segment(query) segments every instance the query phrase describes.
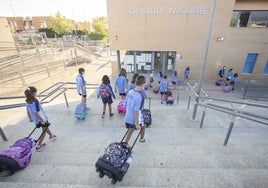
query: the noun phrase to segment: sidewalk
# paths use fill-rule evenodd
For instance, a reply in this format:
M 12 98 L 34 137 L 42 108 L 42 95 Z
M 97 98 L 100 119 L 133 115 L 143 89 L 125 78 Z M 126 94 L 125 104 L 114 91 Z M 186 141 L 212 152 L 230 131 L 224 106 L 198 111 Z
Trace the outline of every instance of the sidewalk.
M 202 108 L 198 108 L 196 121 L 191 120 L 193 102 L 188 110 L 187 107 L 188 95 L 184 88 L 180 88 L 180 100 L 171 107 L 160 103 L 160 95 L 154 94 L 151 89 L 147 93 L 152 99 L 151 107 L 153 122 L 151 128 L 146 129 L 146 143 L 137 143 L 133 151 L 133 161 L 122 182 L 112 186 L 107 176 L 100 180 L 95 170 L 95 162 L 103 153 L 106 146 L 113 141 L 119 141 L 126 130 L 124 126 L 124 115 L 116 113 L 116 106 L 119 101 L 119 97 L 113 102 L 114 117 L 101 118 L 102 104 L 96 97 L 96 91 L 89 90 L 88 106 L 91 108 L 85 121 L 77 120 L 73 117 L 75 106 L 79 103 L 80 99 L 75 90 L 67 90 L 67 96 L 69 103 L 69 109 L 65 104 L 64 97 L 60 96 L 51 103 L 43 105 L 52 124 L 51 129 L 59 137 L 55 143 L 49 143 L 46 137 L 47 147 L 40 153 L 34 151 L 30 165 L 25 169 L 18 172 L 12 176 L 0 179 L 0 187 L 17 188 L 21 187 L 30 188 L 81 188 L 114 187 L 130 188 L 145 187 L 192 187 L 213 188 L 217 187 L 224 188 L 229 187 L 236 188 L 253 187 L 264 188 L 268 187 L 268 131 L 267 126 L 241 119 L 236 122 L 227 147 L 222 145 L 230 122 L 230 116 L 208 109 L 202 130 L 199 127 Z M 34 125 L 28 121 L 24 107 L 5 111 L 1 111 L 1 124 L 9 140 L 8 142 L 0 141 L 0 149 L 2 150 L 12 144 L 18 139 L 28 134 Z M 105 59 L 85 65 L 86 73 L 86 79 L 91 83 L 100 83 L 103 74 L 110 74 L 110 65 Z M 74 81 L 76 69 L 35 85 L 41 91 L 59 80 L 64 81 Z M 209 96 L 234 99 L 238 98 L 235 92 L 225 93 L 210 82 L 205 82 L 203 88 L 207 88 Z M 176 99 L 178 90 L 172 93 Z M 39 136 L 39 129 L 34 136 Z M 149 103 L 146 99 L 145 106 Z

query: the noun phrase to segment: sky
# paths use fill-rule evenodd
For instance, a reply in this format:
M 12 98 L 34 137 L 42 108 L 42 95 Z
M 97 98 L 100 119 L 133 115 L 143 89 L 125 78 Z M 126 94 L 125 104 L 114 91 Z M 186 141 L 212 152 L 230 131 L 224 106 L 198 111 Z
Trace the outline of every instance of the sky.
M 103 16 L 107 16 L 106 0 L 0 0 L 0 17 L 18 17 L 41 16 L 54 16 L 58 10 L 63 16 L 64 16 L 68 19 L 74 20 L 78 22 L 88 21 L 91 22 L 93 18 Z

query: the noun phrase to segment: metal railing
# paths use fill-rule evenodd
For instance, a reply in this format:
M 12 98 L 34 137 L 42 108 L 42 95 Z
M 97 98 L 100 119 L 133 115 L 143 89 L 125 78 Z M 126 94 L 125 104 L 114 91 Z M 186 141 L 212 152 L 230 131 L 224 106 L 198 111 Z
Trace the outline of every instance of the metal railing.
M 69 89 L 76 89 L 76 87 L 72 86 L 76 84 L 75 82 L 59 82 L 55 84 L 40 92 L 37 96 L 42 104 L 49 103 L 51 102 L 58 97 L 63 94 L 65 99 L 65 101 L 67 108 L 69 107 L 68 100 L 67 101 L 66 91 Z M 2 105 L 0 107 L 0 110 L 12 109 L 13 108 L 25 107 L 25 103 L 16 103 L 12 104 Z M 17 99 L 25 98 L 25 96 L 8 96 L 6 97 L 0 97 L 0 101 L 6 100 Z M 4 141 L 7 141 L 8 140 L 1 127 L 0 125 L 0 135 Z M 87 89 L 97 89 L 98 85 L 99 84 L 87 84 Z
M 248 102 L 237 100 L 230 100 L 217 98 L 209 97 L 204 93 L 205 96 L 198 96 L 196 92 L 195 91 L 196 84 L 193 86 L 189 84 L 188 83 L 189 89 L 189 96 L 187 109 L 189 109 L 190 103 L 192 97 L 199 97 L 199 101 L 198 105 L 204 107 L 200 123 L 200 128 L 202 128 L 206 113 L 207 108 L 221 112 L 231 115 L 231 121 L 223 143 L 225 145 L 227 145 L 229 139 L 234 125 L 235 121 L 241 118 L 259 123 L 264 125 L 268 125 L 268 118 L 267 113 L 263 113 L 266 115 L 255 114 L 257 113 L 250 112 L 243 110 L 246 106 L 249 107 L 255 107 L 263 109 L 266 112 L 268 108 L 268 104 L 262 103 L 252 102 Z M 230 104 L 230 107 L 217 104 L 214 103 L 216 102 L 220 102 Z M 241 106 L 237 107 L 234 107 L 233 103 L 234 104 L 238 104 Z

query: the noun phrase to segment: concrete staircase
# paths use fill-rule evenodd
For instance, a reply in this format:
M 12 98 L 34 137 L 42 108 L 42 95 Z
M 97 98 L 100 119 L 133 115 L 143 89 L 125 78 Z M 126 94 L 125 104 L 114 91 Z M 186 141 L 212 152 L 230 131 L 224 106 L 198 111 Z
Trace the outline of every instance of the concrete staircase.
M 138 141 L 133 151 L 134 159 L 122 182 L 118 182 L 114 187 L 242 187 L 268 187 L 268 131 L 266 127 L 247 121 L 237 121 L 227 147 L 222 145 L 229 123 L 227 115 L 218 114 L 214 111 L 208 112 L 203 128 L 199 129 L 199 121 L 190 121 L 192 110 L 186 110 L 187 105 L 185 101 L 181 101 L 173 106 L 161 105 L 159 100 L 153 99 L 151 109 L 152 109 L 153 123 L 151 127 L 146 130 L 146 143 L 141 145 Z M 29 188 L 42 187 L 56 188 L 69 187 L 81 188 L 86 187 L 111 187 L 110 180 L 106 176 L 101 180 L 95 170 L 95 163 L 99 156 L 103 154 L 105 147 L 111 142 L 120 140 L 125 131 L 124 124 L 124 117 L 117 113 L 111 118 L 101 119 L 102 102 L 96 99 L 94 95 L 87 101 L 91 109 L 85 121 L 73 119 L 74 108 L 78 101 L 71 101 L 68 110 L 59 97 L 56 104 L 51 104 L 44 106 L 52 123 L 51 129 L 59 138 L 53 143 L 49 143 L 45 150 L 39 153 L 34 151 L 30 165 L 26 168 L 9 177 L 1 178 L 0 187 L 18 188 L 23 187 Z M 32 127 L 24 116 L 20 121 L 5 128 L 6 133 L 9 138 L 9 143 L 0 143 L 1 150 L 13 143 L 16 139 L 22 137 L 30 131 Z M 117 99 L 113 105 L 114 111 L 119 100 Z M 38 131 L 35 136 L 39 135 Z
M 193 105 L 187 110 L 187 93 L 182 89 L 180 93 L 180 100 L 171 107 L 160 103 L 160 96 L 149 90 L 148 94 L 152 99 L 151 107 L 153 123 L 146 131 L 146 143 L 137 143 L 133 151 L 134 159 L 122 182 L 112 185 L 106 176 L 101 180 L 95 170 L 95 161 L 103 154 L 105 147 L 113 141 L 120 141 L 126 130 L 124 126 L 124 116 L 117 113 L 116 109 L 119 99 L 115 100 L 113 106 L 115 116 L 111 118 L 107 116 L 101 120 L 102 102 L 96 98 L 96 93 L 93 89 L 89 94 L 88 104 L 90 111 L 86 120 L 77 120 L 73 117 L 75 106 L 79 103 L 80 99 L 75 90 L 67 90 L 69 104 L 67 109 L 63 96 L 50 103 L 43 106 L 52 124 L 51 129 L 58 137 L 54 143 L 48 143 L 47 147 L 40 153 L 33 151 L 32 160 L 28 167 L 9 177 L 0 178 L 0 188 L 91 188 L 120 187 L 124 188 L 145 187 L 195 187 L 224 188 L 229 187 L 236 188 L 253 187 L 268 188 L 268 130 L 266 126 L 249 121 L 241 119 L 236 122 L 227 147 L 222 145 L 230 122 L 230 116 L 208 109 L 206 115 L 202 129 L 199 128 L 202 107 L 198 109 L 196 121 L 191 120 Z M 34 125 L 28 121 L 24 107 L 1 112 L 1 122 L 4 130 L 9 140 L 8 142 L 0 141 L 0 150 L 4 149 L 29 133 Z M 90 81 L 95 83 L 100 80 L 103 74 L 108 74 L 107 61 L 99 61 L 86 66 L 86 75 Z M 41 91 L 59 80 L 60 74 L 58 77 L 47 81 L 47 86 L 40 82 L 38 87 Z M 61 81 L 73 80 L 77 72 L 76 67 L 69 75 L 60 77 Z M 213 91 L 217 97 L 225 94 L 221 91 Z M 40 129 L 32 136 L 37 137 L 40 133 Z M 234 99 L 236 95 L 227 95 Z M 174 91 L 175 99 L 178 91 Z

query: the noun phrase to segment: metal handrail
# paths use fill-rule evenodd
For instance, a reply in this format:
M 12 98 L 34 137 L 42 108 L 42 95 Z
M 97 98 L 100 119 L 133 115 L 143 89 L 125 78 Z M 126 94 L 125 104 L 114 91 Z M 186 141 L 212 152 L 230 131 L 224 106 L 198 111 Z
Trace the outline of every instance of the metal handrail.
M 197 85 L 195 84 L 193 88 L 189 83 L 188 85 L 190 89 L 189 89 L 194 95 L 194 97 L 201 99 L 201 103 L 194 104 L 204 107 L 203 113 L 200 124 L 200 128 L 202 128 L 203 122 L 205 117 L 206 109 L 207 108 L 208 108 L 229 114 L 233 117 L 231 121 L 224 141 L 224 145 L 227 145 L 230 136 L 235 122 L 238 118 L 242 118 L 256 122 L 266 125 L 268 125 L 268 116 L 264 116 L 250 112 L 249 112 L 236 108 L 233 107 L 233 104 L 241 104 L 243 108 L 244 107 L 246 106 L 257 107 L 261 108 L 268 109 L 268 104 L 261 103 L 255 103 L 236 100 L 229 100 L 211 97 L 205 96 L 200 96 L 195 92 L 194 87 Z M 217 101 L 226 102 L 231 104 L 231 107 L 222 106 L 217 104 L 213 104 L 212 101 Z M 189 109 L 190 102 L 192 94 L 189 94 L 188 106 L 187 109 Z

